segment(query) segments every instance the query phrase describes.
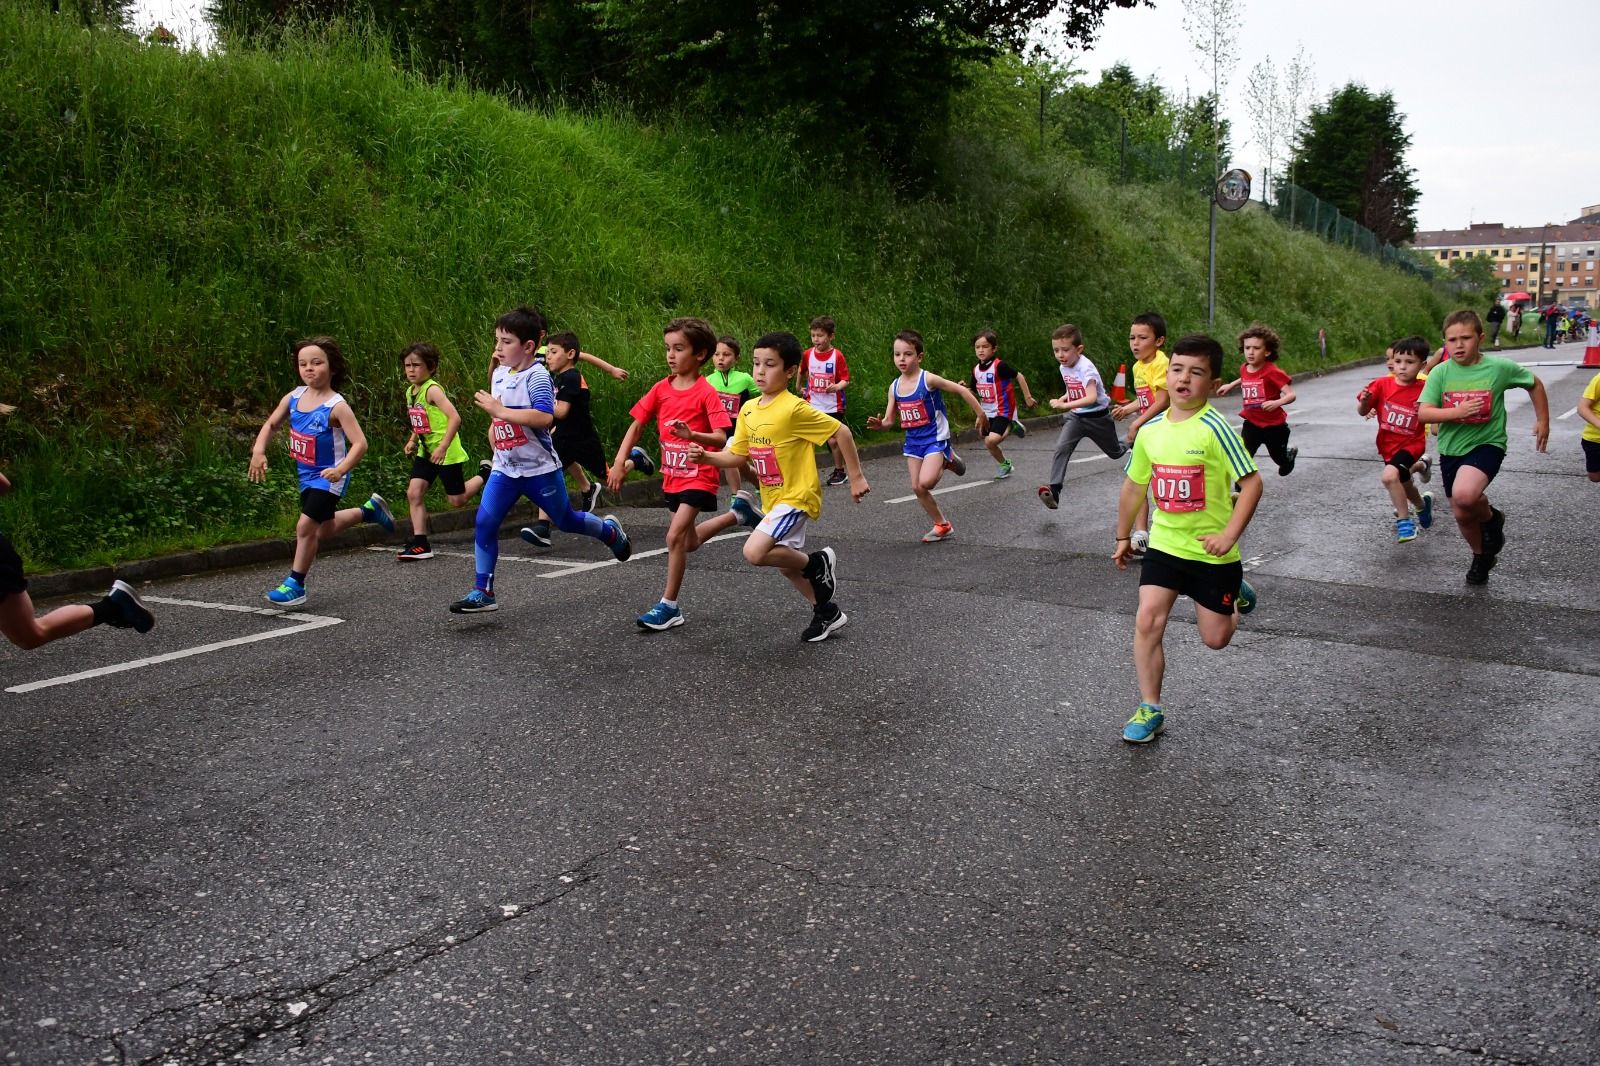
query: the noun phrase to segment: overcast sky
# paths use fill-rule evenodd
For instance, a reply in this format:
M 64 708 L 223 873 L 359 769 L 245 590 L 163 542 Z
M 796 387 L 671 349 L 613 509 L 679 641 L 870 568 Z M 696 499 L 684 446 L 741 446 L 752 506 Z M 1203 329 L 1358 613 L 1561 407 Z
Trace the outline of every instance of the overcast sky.
M 1352 80 L 1393 93 L 1414 141 L 1409 156 L 1421 194 L 1417 216 L 1422 229 L 1460 228 L 1475 220 L 1528 226 L 1571 220 L 1588 204 L 1600 203 L 1600 139 L 1584 133 L 1581 120 L 1593 116 L 1592 49 L 1577 36 L 1562 37 L 1579 49 L 1564 63 L 1549 55 L 1551 26 L 1579 27 L 1586 4 L 1568 0 L 1522 8 L 1481 0 L 1343 0 L 1334 6 L 1297 0 L 1239 0 L 1243 15 L 1238 64 L 1223 97 L 1234 128 L 1235 163 L 1260 178 L 1262 166 L 1242 99 L 1249 68 L 1268 55 L 1281 70 L 1302 43 L 1314 66 L 1319 97 Z M 1095 47 L 1075 60 L 1092 81 L 1103 68 L 1123 60 L 1142 78 L 1152 76 L 1175 94 L 1208 90 L 1210 72 L 1183 32 L 1183 0 L 1157 0 L 1155 9 L 1111 10 Z M 188 42 L 203 34 L 203 0 L 141 0 L 135 22 L 144 29 L 161 20 Z M 1551 136 L 1558 122 L 1567 129 L 1559 146 Z M 1506 15 L 1519 10 L 1526 16 L 1518 24 Z
M 1413 141 L 1408 157 L 1419 189 L 1418 218 L 1420 229 L 1463 228 L 1471 221 L 1526 225 L 1570 221 L 1587 205 L 1600 203 L 1600 140 L 1584 132 L 1584 121 L 1594 117 L 1593 81 L 1581 34 L 1561 32 L 1556 37 L 1578 48 L 1567 62 L 1551 54 L 1553 27 L 1590 28 L 1595 13 L 1591 5 L 1568 1 L 1529 6 L 1470 0 L 1347 0 L 1332 5 L 1295 0 L 1243 0 L 1239 60 L 1223 99 L 1233 130 L 1234 162 L 1259 177 L 1261 168 L 1242 94 L 1249 68 L 1268 55 L 1281 70 L 1301 43 L 1314 65 L 1319 98 L 1351 81 L 1392 92 Z M 1157 0 L 1155 9 L 1111 10 L 1094 48 L 1076 58 L 1090 79 L 1120 60 L 1142 78 L 1152 76 L 1173 92 L 1210 90 L 1209 68 L 1184 35 L 1182 0 Z M 1566 130 L 1559 145 L 1551 137 L 1558 124 Z

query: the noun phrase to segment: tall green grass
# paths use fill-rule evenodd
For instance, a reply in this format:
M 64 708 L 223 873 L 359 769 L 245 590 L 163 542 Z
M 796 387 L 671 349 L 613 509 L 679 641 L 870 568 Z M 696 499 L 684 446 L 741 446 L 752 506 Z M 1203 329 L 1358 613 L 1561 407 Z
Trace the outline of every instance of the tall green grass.
M 446 352 L 441 378 L 466 414 L 469 450 L 481 455 L 483 422 L 468 400 L 484 373 L 495 315 L 525 301 L 635 376 L 629 382 L 593 381 L 600 432 L 614 442 L 632 400 L 662 373 L 660 327 L 675 314 L 699 314 L 746 340 L 781 327 L 801 335 L 813 314 L 832 313 L 853 371 L 851 423 L 881 406 L 893 332 L 913 326 L 929 339 L 929 368 L 956 375 L 970 366 L 969 335 L 986 326 L 1000 331 L 1003 352 L 1047 392 L 1053 386 L 1048 331 L 1065 320 L 1080 323 L 1102 369 L 1121 361 L 1130 315 L 1158 308 L 1178 334 L 1205 326 L 1205 202 L 1162 187 L 1119 188 L 990 130 L 956 134 L 931 195 L 904 199 L 873 169 L 817 169 L 761 131 L 554 108 L 533 110 L 460 87 L 425 83 L 396 66 L 381 38 L 349 33 L 300 38 L 272 51 L 199 56 L 83 29 L 30 5 L 0 7 L 0 236 L 13 268 L 0 276 L 0 397 L 23 407 L 0 431 L 0 455 L 20 489 L 0 502 L 0 521 L 33 567 L 77 565 L 286 528 L 296 502 L 287 479 L 262 491 L 243 481 L 243 458 L 258 422 L 296 381 L 287 346 L 298 335 L 332 333 L 351 357 L 353 384 L 345 390 L 374 447 L 355 484 L 397 494 L 404 479 L 398 350 L 412 339 L 431 338 Z M 1289 368 L 1313 365 L 1316 329 L 1326 327 L 1339 355 L 1367 354 L 1398 334 L 1436 329 L 1441 298 L 1421 284 L 1248 211 L 1222 219 L 1218 332 L 1263 318 L 1284 334 Z

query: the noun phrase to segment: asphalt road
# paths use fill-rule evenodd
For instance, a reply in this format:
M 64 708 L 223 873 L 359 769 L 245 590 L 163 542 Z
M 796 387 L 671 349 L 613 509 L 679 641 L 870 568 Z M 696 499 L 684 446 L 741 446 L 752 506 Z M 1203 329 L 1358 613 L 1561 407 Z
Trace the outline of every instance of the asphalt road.
M 975 447 L 971 473 L 944 496 L 957 537 L 930 547 L 900 459 L 871 461 L 872 495 L 858 507 L 833 488 L 811 543 L 837 547 L 847 627 L 833 641 L 801 644 L 807 610 L 781 578 L 743 565 L 736 539 L 707 545 L 690 563 L 684 628 L 645 635 L 632 622 L 660 594 L 661 556 L 604 566 L 604 549 L 564 537 L 538 559 L 508 529 L 497 614 L 463 618 L 444 611 L 472 580 L 466 554 L 401 566 L 388 552 L 344 551 L 319 562 L 300 619 L 254 613 L 278 568 L 213 573 L 146 586 L 161 621 L 149 637 L 102 629 L 31 654 L 0 646 L 0 680 L 8 690 L 187 650 L 183 657 L 0 696 L 0 1042 L 5 1062 L 30 1063 L 915 1063 L 966 1062 L 1583 1063 L 1600 1059 L 1599 619 L 1593 598 L 1600 489 L 1583 478 L 1576 417 L 1556 418 L 1549 454 L 1532 451 L 1526 400 L 1512 400 L 1512 451 L 1491 496 L 1509 514 L 1507 550 L 1486 589 L 1464 586 L 1467 553 L 1448 516 L 1408 546 L 1394 543 L 1370 424 L 1352 413 L 1366 369 L 1305 382 L 1291 416 L 1300 469 L 1275 477 L 1243 546 L 1262 604 L 1226 652 L 1205 651 L 1187 622 L 1169 631 L 1168 733 L 1144 748 L 1122 744 L 1118 730 L 1137 702 L 1129 652 L 1136 577 L 1109 564 L 1119 469 L 1084 442 L 1058 512 L 1037 503 L 1054 431 L 1012 444 L 1019 474 L 1001 483 Z M 1571 409 L 1590 373 L 1542 366 L 1557 415 Z M 640 551 L 660 547 L 665 511 L 621 511 Z

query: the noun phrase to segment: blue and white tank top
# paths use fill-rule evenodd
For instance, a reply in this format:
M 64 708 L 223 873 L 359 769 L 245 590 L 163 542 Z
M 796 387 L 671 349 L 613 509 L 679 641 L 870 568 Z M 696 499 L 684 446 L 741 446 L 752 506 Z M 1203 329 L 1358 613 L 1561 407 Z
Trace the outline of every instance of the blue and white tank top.
M 343 431 L 332 423 L 331 415 L 334 408 L 345 400 L 336 392 L 320 406 L 307 413 L 300 409 L 299 400 L 309 387 L 301 386 L 291 391 L 289 407 L 289 446 L 291 457 L 297 462 L 299 482 L 302 489 L 318 489 L 342 495 L 348 482 L 348 475 L 331 484 L 321 472 L 342 462 L 347 453 L 347 441 Z
M 509 477 L 530 477 L 558 470 L 561 466 L 548 429 L 537 429 L 494 418 L 491 423 L 490 436 L 493 449 L 493 469 Z M 554 391 L 551 377 L 545 365 L 534 363 L 518 372 L 500 365 L 493 373 L 491 392 L 505 406 L 513 410 L 538 410 L 554 416 Z
M 950 440 L 950 428 L 941 391 L 927 386 L 925 370 L 919 374 L 917 386 L 910 395 L 902 395 L 898 390 L 899 377 L 891 381 L 891 394 L 895 402 L 900 425 L 905 432 L 907 442 L 922 445 Z

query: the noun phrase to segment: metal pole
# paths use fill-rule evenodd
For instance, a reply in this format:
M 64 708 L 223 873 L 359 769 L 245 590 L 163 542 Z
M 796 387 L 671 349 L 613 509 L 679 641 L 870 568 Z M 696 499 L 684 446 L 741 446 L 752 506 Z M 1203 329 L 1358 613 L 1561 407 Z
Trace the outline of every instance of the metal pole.
M 1041 83 L 1039 90 L 1039 137 L 1041 153 L 1043 152 L 1045 145 L 1045 119 L 1046 97 L 1047 90 L 1045 85 Z
M 1210 208 L 1209 231 L 1208 307 L 1208 328 L 1214 327 L 1215 317 L 1216 259 L 1217 216 L 1216 189 L 1214 182 L 1209 200 Z
M 1125 186 L 1128 180 L 1127 165 L 1127 121 L 1125 115 L 1120 117 L 1121 135 L 1120 162 L 1120 183 Z
M 1542 303 L 1546 277 L 1545 264 L 1546 243 L 1548 226 L 1541 228 L 1541 241 L 1539 265 L 1539 280 L 1537 292 L 1538 301 Z

